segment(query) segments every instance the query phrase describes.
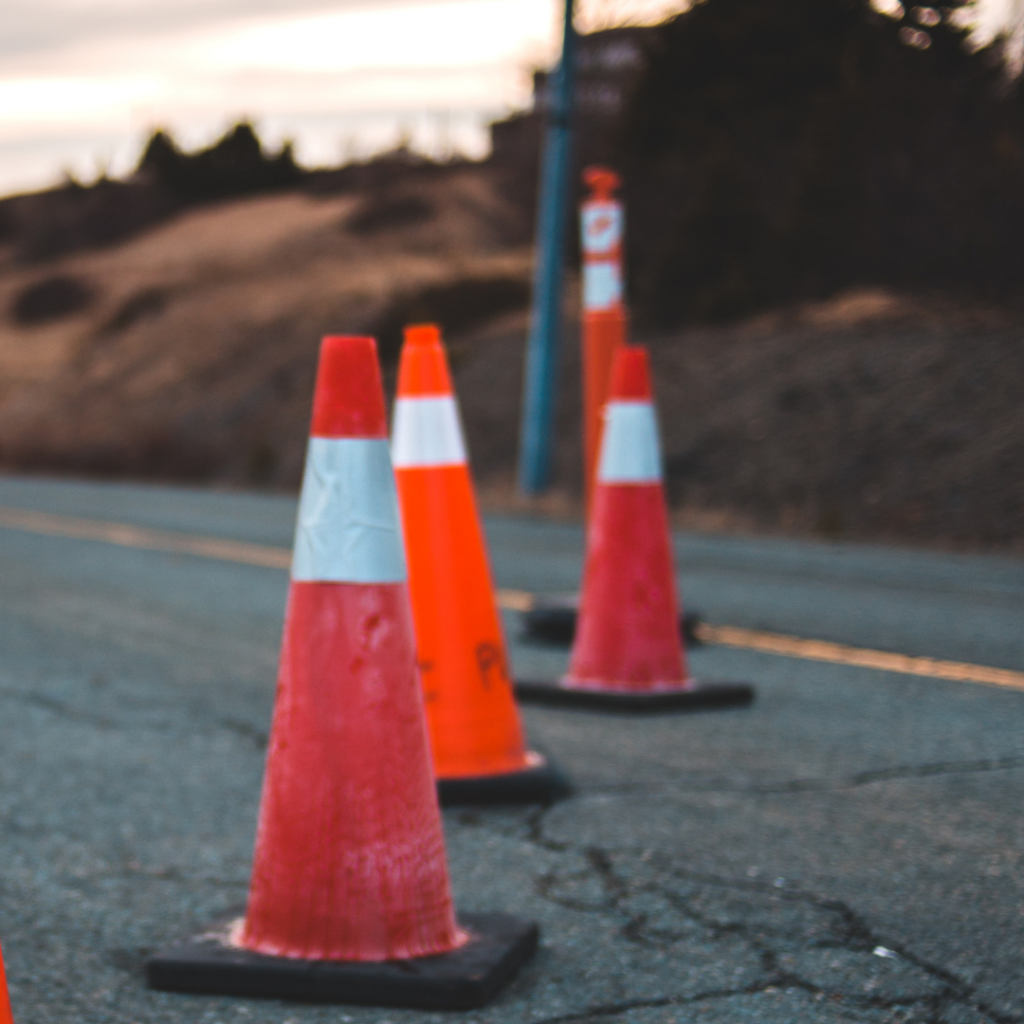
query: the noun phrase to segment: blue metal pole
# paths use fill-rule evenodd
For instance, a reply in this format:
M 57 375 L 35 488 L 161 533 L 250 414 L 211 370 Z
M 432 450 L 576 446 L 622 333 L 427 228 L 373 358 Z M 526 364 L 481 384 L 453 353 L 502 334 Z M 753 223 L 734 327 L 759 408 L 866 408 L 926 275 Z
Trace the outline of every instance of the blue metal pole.
M 536 250 L 530 330 L 526 356 L 519 462 L 519 488 L 525 495 L 536 495 L 548 485 L 550 473 L 552 428 L 557 380 L 565 233 L 570 180 L 571 132 L 575 38 L 573 23 L 573 0 L 565 0 L 564 34 L 562 56 L 548 104 L 541 172 L 536 232 Z

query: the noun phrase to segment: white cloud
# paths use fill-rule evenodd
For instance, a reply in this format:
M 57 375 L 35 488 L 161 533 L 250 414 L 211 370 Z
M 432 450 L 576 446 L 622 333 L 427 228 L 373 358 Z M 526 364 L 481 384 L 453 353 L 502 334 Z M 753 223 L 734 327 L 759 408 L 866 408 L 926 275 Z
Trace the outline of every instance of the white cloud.
M 207 34 L 192 55 L 196 65 L 225 70 L 254 67 L 326 72 L 364 68 L 391 68 L 454 67 L 487 63 L 506 63 L 524 58 L 529 49 L 548 51 L 552 35 L 551 0 L 488 0 L 471 5 L 455 0 L 424 7 L 385 8 L 284 19 L 271 19 Z
M 139 102 L 145 97 L 152 97 L 159 89 L 159 80 L 152 77 L 128 77 L 100 79 L 74 76 L 0 78 L 0 107 L 5 113 L 0 125 L 0 139 L 47 135 L 57 128 L 91 125 L 106 125 L 112 116 L 117 114 L 126 102 Z
M 157 124 L 167 126 L 188 145 L 206 144 L 240 115 L 254 117 L 272 138 L 296 136 L 299 153 L 319 160 L 338 160 L 346 148 L 362 152 L 391 142 L 401 128 L 410 128 L 422 139 L 449 133 L 460 145 L 478 153 L 484 142 L 484 118 L 528 101 L 529 68 L 555 59 L 563 0 L 8 0 L 0 42 L 0 191 L 46 185 L 66 166 L 90 177 L 99 161 L 116 174 L 131 166 L 145 131 Z M 578 0 L 578 23 L 586 30 L 624 21 L 650 22 L 682 8 L 687 0 Z M 982 13 L 988 25 L 999 23 L 1024 0 L 983 0 Z
M 88 40 L 201 30 L 214 25 L 260 16 L 290 17 L 323 11 L 357 10 L 369 8 L 380 10 L 390 6 L 430 5 L 435 0 L 21 0 L 8 5 L 4 12 L 4 30 L 0 38 L 0 53 L 7 55 L 28 52 L 44 52 L 64 44 Z M 461 0 L 472 5 L 477 0 Z

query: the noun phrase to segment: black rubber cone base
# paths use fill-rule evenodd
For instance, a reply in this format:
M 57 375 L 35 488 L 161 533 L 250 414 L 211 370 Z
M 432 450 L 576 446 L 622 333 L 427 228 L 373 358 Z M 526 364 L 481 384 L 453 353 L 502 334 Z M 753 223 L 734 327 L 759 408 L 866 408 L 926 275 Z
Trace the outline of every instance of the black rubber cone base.
M 578 615 L 578 596 L 576 594 L 535 599 L 533 607 L 522 615 L 523 634 L 527 638 L 544 643 L 561 646 L 566 646 L 572 643 L 574 637 Z
M 485 1005 L 510 981 L 538 947 L 539 930 L 535 923 L 503 914 L 467 914 L 459 917 L 459 923 L 471 936 L 469 943 L 450 953 L 405 960 L 376 963 L 302 960 L 256 954 L 230 945 L 227 938 L 232 923 L 223 924 L 211 932 L 164 949 L 147 962 L 147 980 L 150 988 L 174 992 L 336 1004 L 347 1004 L 437 1010 L 469 1010 Z
M 750 684 L 735 682 L 696 682 L 685 690 L 639 693 L 574 689 L 560 686 L 557 681 L 526 681 L 516 680 L 515 695 L 520 702 L 633 713 L 643 713 L 669 711 L 696 711 L 748 705 L 754 700 L 754 689 Z
M 579 594 L 541 596 L 534 600 L 533 607 L 522 615 L 523 634 L 526 639 L 554 646 L 569 646 L 574 639 L 578 616 Z M 680 617 L 680 634 L 687 647 L 699 646 L 700 642 L 697 633 L 701 620 L 697 613 L 689 613 Z
M 535 765 L 524 770 L 496 775 L 437 779 L 438 796 L 441 805 L 446 807 L 471 804 L 481 805 L 551 803 L 569 795 L 571 791 L 569 780 L 554 762 L 544 756 L 531 752 L 530 757 L 536 761 Z

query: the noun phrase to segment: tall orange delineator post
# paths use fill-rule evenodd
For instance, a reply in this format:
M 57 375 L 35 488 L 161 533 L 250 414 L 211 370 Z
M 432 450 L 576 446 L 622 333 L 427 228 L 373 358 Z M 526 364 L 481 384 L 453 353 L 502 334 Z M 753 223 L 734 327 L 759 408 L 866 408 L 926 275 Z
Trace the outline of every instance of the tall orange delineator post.
M 0 1024 L 13 1024 L 13 1018 L 6 981 L 3 962 L 2 951 L 0 951 Z
M 541 755 L 527 749 L 509 675 L 507 654 L 454 391 L 438 326 L 427 324 L 407 327 L 400 360 L 392 437 L 392 454 L 402 518 L 418 654 L 438 790 L 442 804 L 551 802 L 569 789 L 557 768 Z
M 628 322 L 624 291 L 623 254 L 624 224 L 623 205 L 613 196 L 622 183 L 620 177 L 607 167 L 591 166 L 583 172 L 583 181 L 593 192 L 581 205 L 581 246 L 583 258 L 582 282 L 582 330 L 584 469 L 585 493 L 588 516 L 593 502 L 594 481 L 601 438 L 604 406 L 606 402 L 615 352 L 627 340 Z

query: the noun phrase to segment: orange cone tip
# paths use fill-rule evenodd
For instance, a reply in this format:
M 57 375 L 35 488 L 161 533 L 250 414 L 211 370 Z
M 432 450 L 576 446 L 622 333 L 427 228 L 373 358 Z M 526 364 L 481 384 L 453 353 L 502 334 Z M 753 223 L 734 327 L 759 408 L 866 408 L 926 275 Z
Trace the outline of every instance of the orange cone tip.
M 452 383 L 438 328 L 430 324 L 407 328 L 400 362 L 393 428 L 392 447 L 404 531 L 419 656 L 436 774 L 440 780 L 487 776 L 524 771 L 542 760 L 527 751 L 509 676 L 507 656 Z
M 386 437 L 384 402 L 375 345 L 371 338 L 329 337 L 322 344 L 305 474 L 302 487 L 274 713 L 247 913 L 235 941 L 248 951 L 313 960 L 383 961 L 449 952 L 466 941 L 455 922 L 419 683 L 396 493 Z
M 625 345 L 616 354 L 598 464 L 592 513 L 589 527 L 580 612 L 568 671 L 560 683 L 565 688 L 614 692 L 650 693 L 684 689 L 691 685 L 678 626 L 679 617 L 668 518 L 663 488 L 657 424 L 652 395 L 647 350 L 640 346 Z
M 467 462 L 466 450 L 446 358 L 442 347 L 438 328 L 432 325 L 420 325 L 406 329 L 405 344 L 399 366 L 392 445 L 393 464 L 399 475 L 399 494 L 401 490 L 402 471 L 413 468 L 434 469 L 440 467 L 465 466 Z M 416 603 L 414 584 L 414 608 Z

